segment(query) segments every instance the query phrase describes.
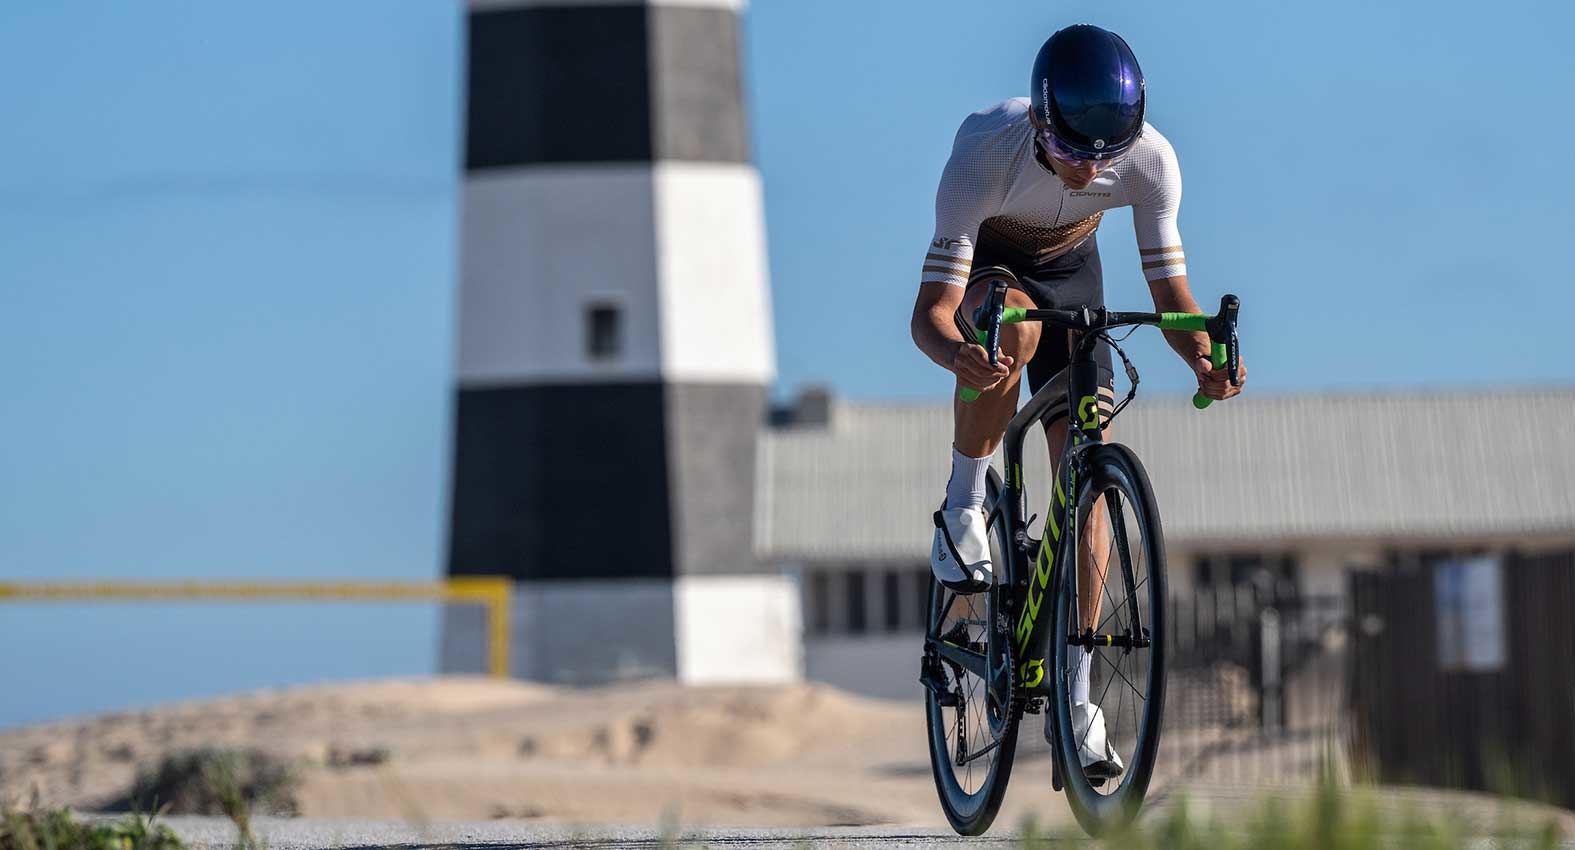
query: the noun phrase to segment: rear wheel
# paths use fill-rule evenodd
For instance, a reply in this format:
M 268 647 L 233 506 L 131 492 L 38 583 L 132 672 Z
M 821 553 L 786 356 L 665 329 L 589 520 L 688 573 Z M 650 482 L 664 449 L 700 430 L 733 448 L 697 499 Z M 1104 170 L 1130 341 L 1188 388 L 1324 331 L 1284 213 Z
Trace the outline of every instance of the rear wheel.
M 1073 813 L 1089 835 L 1098 835 L 1135 817 L 1147 792 L 1158 750 L 1164 699 L 1164 654 L 1166 579 L 1163 539 L 1157 506 L 1145 472 L 1134 454 L 1123 445 L 1109 444 L 1090 449 L 1085 480 L 1079 483 L 1073 534 L 1064 540 L 1053 635 L 1056 681 L 1052 705 L 1057 763 Z M 1073 682 L 1081 668 L 1089 672 L 1088 700 L 1074 700 Z M 1104 725 L 1105 746 L 1097 745 L 1098 726 Z M 1091 592 L 1079 595 L 1079 582 L 1086 580 Z
M 1010 654 L 999 585 L 981 593 L 961 596 L 932 579 L 926 623 L 926 640 L 921 679 L 925 685 L 926 714 L 932 771 L 943 812 L 954 829 L 961 835 L 980 835 L 990 827 L 1001 805 L 1013 763 L 1021 705 L 1013 695 Z M 998 582 L 1006 577 L 1009 537 L 1005 517 L 992 511 L 1002 489 L 999 478 L 992 469 L 987 480 L 987 512 L 991 513 L 989 536 L 992 558 Z

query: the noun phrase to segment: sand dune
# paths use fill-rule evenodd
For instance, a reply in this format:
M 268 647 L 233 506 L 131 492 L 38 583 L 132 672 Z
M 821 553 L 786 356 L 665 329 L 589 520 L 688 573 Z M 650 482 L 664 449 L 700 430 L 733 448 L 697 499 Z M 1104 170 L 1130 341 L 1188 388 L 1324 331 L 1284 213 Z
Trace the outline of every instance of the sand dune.
M 170 753 L 202 746 L 254 747 L 295 760 L 302 768 L 301 815 L 419 819 L 542 818 L 564 821 L 652 822 L 671 817 L 692 823 L 772 825 L 938 823 L 923 742 L 922 710 L 916 704 L 866 700 L 818 685 L 760 688 L 685 688 L 670 682 L 647 682 L 611 689 L 567 689 L 475 678 L 450 677 L 302 687 L 87 718 L 0 733 L 0 794 L 17 801 L 36 788 L 45 803 L 91 808 L 123 795 L 137 768 Z
M 659 824 L 774 827 L 889 825 L 945 827 L 930 776 L 921 703 L 864 699 L 818 684 L 769 687 L 689 688 L 667 681 L 598 689 L 572 689 L 477 678 L 451 677 L 334 684 L 272 691 L 71 720 L 0 733 L 0 796 L 15 802 L 37 790 L 43 803 L 93 809 L 125 794 L 138 766 L 155 764 L 166 754 L 207 746 L 255 747 L 298 763 L 300 814 L 313 817 L 390 819 L 410 822 L 515 818 L 570 824 Z M 1067 825 L 1071 817 L 1061 797 L 1050 790 L 1048 759 L 1035 716 L 1025 718 L 1016 768 L 999 823 L 1010 828 L 1033 816 L 1041 825 Z M 1204 784 L 1188 778 L 1185 789 L 1156 777 L 1156 796 L 1172 806 L 1184 793 L 1203 807 L 1235 812 L 1266 789 Z M 1454 812 L 1479 811 L 1485 823 L 1498 815 L 1500 803 L 1480 795 L 1388 789 L 1383 798 L 1396 807 L 1419 806 Z M 1563 814 L 1565 827 L 1575 832 L 1575 816 Z

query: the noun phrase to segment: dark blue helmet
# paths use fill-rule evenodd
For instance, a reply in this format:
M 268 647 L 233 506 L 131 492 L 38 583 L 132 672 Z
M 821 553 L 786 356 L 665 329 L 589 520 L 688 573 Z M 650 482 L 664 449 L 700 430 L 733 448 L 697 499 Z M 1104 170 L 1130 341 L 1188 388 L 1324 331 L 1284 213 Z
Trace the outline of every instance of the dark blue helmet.
M 1037 132 L 1051 132 L 1060 146 L 1088 159 L 1107 159 L 1124 153 L 1139 136 L 1144 119 L 1145 103 L 1144 78 L 1133 52 L 1120 36 L 1096 26 L 1081 24 L 1059 30 L 1044 43 L 1035 60 L 1032 79 L 1032 121 Z

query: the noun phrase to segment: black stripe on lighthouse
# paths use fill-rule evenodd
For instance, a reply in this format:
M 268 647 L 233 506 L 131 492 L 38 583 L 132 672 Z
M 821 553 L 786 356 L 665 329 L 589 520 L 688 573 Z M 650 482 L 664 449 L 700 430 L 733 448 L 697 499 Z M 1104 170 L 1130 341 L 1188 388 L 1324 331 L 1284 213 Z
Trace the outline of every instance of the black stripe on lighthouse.
M 628 384 L 527 386 L 460 391 L 456 414 L 454 492 L 449 561 L 451 575 L 507 575 L 520 580 L 582 580 L 673 576 L 666 428 L 662 417 L 664 386 L 658 382 Z
M 750 159 L 740 79 L 738 17 L 731 9 L 652 5 L 592 6 L 540 7 L 474 12 L 470 18 L 466 164 L 469 170 L 547 163 L 636 162 L 675 160 L 745 163 Z

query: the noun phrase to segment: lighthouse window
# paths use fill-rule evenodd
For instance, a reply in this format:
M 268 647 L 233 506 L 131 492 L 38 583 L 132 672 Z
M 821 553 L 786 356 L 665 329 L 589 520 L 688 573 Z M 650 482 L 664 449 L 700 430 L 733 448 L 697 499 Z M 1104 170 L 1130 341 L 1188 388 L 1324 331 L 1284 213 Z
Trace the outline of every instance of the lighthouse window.
M 611 359 L 618 356 L 622 349 L 621 326 L 621 311 L 617 305 L 607 304 L 592 304 L 587 309 L 587 351 L 590 358 L 597 360 Z

